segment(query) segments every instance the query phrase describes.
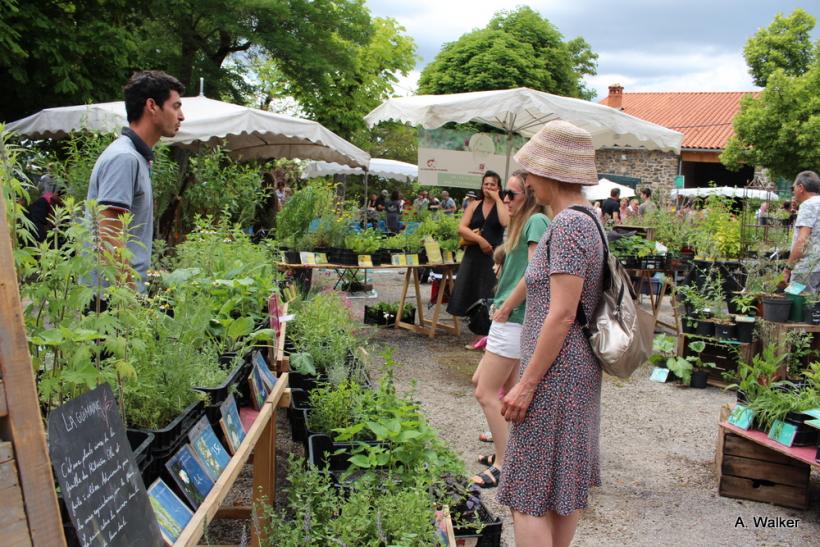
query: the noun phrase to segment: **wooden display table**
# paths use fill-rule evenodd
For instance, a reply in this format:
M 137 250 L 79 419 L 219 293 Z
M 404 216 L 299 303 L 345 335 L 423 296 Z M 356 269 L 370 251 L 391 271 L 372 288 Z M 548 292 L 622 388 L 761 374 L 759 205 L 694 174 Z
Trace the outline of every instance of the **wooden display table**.
M 253 491 L 252 498 L 254 505 L 261 508 L 265 504 L 271 504 L 275 502 L 276 460 L 276 408 L 289 406 L 288 373 L 281 375 L 262 408 L 259 412 L 242 409 L 242 423 L 252 422 L 241 445 L 211 490 L 174 545 L 190 547 L 198 545 L 210 522 L 219 518 L 251 518 L 251 545 L 255 547 L 259 545 L 258 532 L 265 529 L 264 512 L 253 513 L 250 507 L 236 507 L 219 509 L 253 451 Z
M 406 270 L 402 290 L 402 294 L 399 304 L 399 309 L 402 310 L 407 298 L 407 294 L 412 280 L 414 286 L 418 315 L 418 325 L 401 321 L 401 314 L 397 314 L 396 327 L 408 330 L 434 338 L 440 329 L 456 335 L 461 335 L 459 317 L 453 317 L 445 323 L 441 316 L 442 306 L 445 287 L 454 288 L 454 271 L 458 267 L 458 263 L 430 264 L 403 266 L 394 265 L 366 266 L 330 264 L 291 264 L 279 263 L 278 268 L 283 271 L 292 270 L 324 269 L 343 270 L 359 270 L 363 269 L 372 270 Z M 432 313 L 432 319 L 425 319 L 424 314 L 424 307 L 421 295 L 419 271 L 424 268 L 437 269 L 442 275 L 441 285 Z
M 812 466 L 820 466 L 816 459 L 817 447 L 788 447 L 769 439 L 766 433 L 759 431 L 747 431 L 730 424 L 726 420 L 730 412 L 729 404 L 722 407 L 715 464 L 719 479 L 719 494 L 723 496 L 769 503 L 799 509 L 806 509 L 809 505 L 809 485 Z
M 676 287 L 674 282 L 675 270 L 660 269 L 626 268 L 627 272 L 632 276 L 638 279 L 636 290 L 640 302 L 642 298 L 642 291 L 644 286 L 648 287 L 649 298 L 655 324 L 665 327 L 671 330 L 675 333 L 681 333 L 681 323 L 676 296 Z M 669 323 L 659 318 L 663 299 L 668 292 L 673 315 L 673 319 L 674 323 Z M 657 273 L 663 274 L 663 280 L 660 285 L 657 297 L 653 289 L 652 280 Z

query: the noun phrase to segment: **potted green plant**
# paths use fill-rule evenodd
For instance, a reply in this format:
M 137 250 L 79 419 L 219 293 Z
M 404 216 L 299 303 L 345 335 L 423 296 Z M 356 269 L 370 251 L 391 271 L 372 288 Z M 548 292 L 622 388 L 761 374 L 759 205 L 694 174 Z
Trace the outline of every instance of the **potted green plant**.
M 755 304 L 756 300 L 756 296 L 744 290 L 735 294 L 732 299 L 735 309 L 739 312 L 734 316 L 737 332 L 737 339 L 742 343 L 749 343 L 753 341 L 754 331 L 756 320 L 756 316 L 757 309 Z
M 686 357 L 692 363 L 692 372 L 690 386 L 697 388 L 705 388 L 707 384 L 709 369 L 717 368 L 713 362 L 703 362 L 701 355 L 707 344 L 701 340 L 696 340 L 689 343 L 688 347 L 692 354 Z
M 783 365 L 786 355 L 777 344 L 769 343 L 764 347 L 762 352 L 753 355 L 751 363 L 739 361 L 737 368 L 736 375 L 724 374 L 724 378 L 730 381 L 735 380 L 725 389 L 737 389 L 737 402 L 745 404 L 752 402 L 762 390 L 767 388 L 781 375 Z

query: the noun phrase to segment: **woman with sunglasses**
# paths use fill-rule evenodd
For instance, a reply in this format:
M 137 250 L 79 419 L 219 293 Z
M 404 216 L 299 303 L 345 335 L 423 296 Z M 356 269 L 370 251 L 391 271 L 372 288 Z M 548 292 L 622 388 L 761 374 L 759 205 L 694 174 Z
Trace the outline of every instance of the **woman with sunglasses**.
M 483 488 L 497 486 L 503 466 L 509 426 L 501 412 L 500 390 L 508 391 L 515 384 L 520 361 L 520 338 L 525 308 L 522 295 L 512 296 L 523 276 L 538 243 L 545 232 L 549 223 L 544 207 L 536 203 L 533 191 L 525 188 L 523 171 L 515 171 L 508 181 L 507 189 L 499 192 L 509 213 L 510 221 L 506 241 L 502 248 L 505 254 L 493 305 L 494 314 L 488 337 L 485 353 L 473 377 L 473 381 L 476 386 L 475 395 L 485 414 L 489 425 L 495 450 L 494 454 L 480 457 L 478 461 L 490 467 L 470 480 Z

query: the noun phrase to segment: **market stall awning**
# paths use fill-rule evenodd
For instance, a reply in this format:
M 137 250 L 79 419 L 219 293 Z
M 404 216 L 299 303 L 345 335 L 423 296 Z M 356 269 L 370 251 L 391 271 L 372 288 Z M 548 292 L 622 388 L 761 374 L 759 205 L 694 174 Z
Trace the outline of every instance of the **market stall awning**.
M 686 197 L 702 197 L 714 195 L 736 198 L 745 198 L 767 200 L 778 200 L 779 196 L 774 192 L 765 190 L 748 188 L 726 187 L 709 187 L 705 188 L 694 188 L 674 189 L 669 193 L 673 197 L 681 196 Z
M 627 186 L 616 183 L 605 178 L 601 178 L 596 186 L 584 186 L 582 190 L 583 194 L 590 201 L 607 199 L 609 197 L 612 189 L 616 188 L 620 189 L 620 198 L 630 198 L 636 195 L 634 190 Z
M 371 158 L 367 171 L 372 176 L 403 182 L 408 182 L 418 178 L 418 169 L 416 165 L 400 161 L 380 158 Z M 365 170 L 361 168 L 355 168 L 334 163 L 312 161 L 307 165 L 302 174 L 303 178 L 311 178 L 341 174 L 364 175 Z
M 568 121 L 590 132 L 595 148 L 616 147 L 641 148 L 679 153 L 683 134 L 623 113 L 607 106 L 579 99 L 564 97 L 525 88 L 441 95 L 421 95 L 389 99 L 364 117 L 369 127 L 390 120 L 420 125 L 428 129 L 434 129 L 451 122 L 458 123 L 476 122 L 486 124 L 510 133 L 517 133 L 526 137 L 532 136 L 546 123 L 557 118 Z
M 242 161 L 273 158 L 308 159 L 327 161 L 355 167 L 367 167 L 370 158 L 368 154 L 316 122 L 219 101 L 202 96 L 182 98 L 185 119 L 177 135 L 164 141 L 174 145 L 193 150 L 224 143 L 234 159 Z M 61 138 L 74 131 L 111 132 L 127 125 L 124 102 L 113 102 L 45 109 L 28 117 L 8 124 L 7 129 L 31 138 Z

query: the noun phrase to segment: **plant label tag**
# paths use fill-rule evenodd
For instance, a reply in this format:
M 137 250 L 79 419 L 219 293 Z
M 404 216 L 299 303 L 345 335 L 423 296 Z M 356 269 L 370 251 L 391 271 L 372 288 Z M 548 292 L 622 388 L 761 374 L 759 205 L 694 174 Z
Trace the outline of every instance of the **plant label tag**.
M 737 404 L 728 418 L 728 423 L 744 430 L 748 430 L 752 423 L 754 416 L 754 411 L 743 405 Z
M 452 251 L 443 251 L 443 261 L 446 263 L 453 263 L 455 259 L 454 254 Z
M 797 426 L 793 424 L 787 423 L 781 420 L 775 420 L 770 429 L 768 436 L 768 438 L 788 447 L 792 446 L 797 430 Z
M 308 265 L 315 265 L 316 261 L 315 254 L 311 252 L 300 252 L 300 263 Z
M 813 409 L 801 411 L 802 414 L 806 414 L 812 416 L 813 418 L 820 419 L 820 408 L 815 408 Z
M 371 255 L 358 255 L 358 265 L 361 267 L 373 267 L 372 259 Z
M 812 419 L 810 420 L 805 420 L 804 423 L 809 426 L 818 429 L 820 429 L 820 419 Z
M 314 253 L 316 262 L 318 264 L 329 264 L 328 260 L 327 255 L 326 253 Z
M 405 255 L 401 254 L 395 254 L 391 255 L 391 264 L 395 266 L 406 266 L 407 264 Z
M 287 314 L 289 315 L 280 316 L 279 319 L 280 323 L 283 323 L 291 321 L 295 319 L 296 315 L 294 314 Z
M 455 255 L 456 261 L 458 263 L 462 262 L 465 253 L 464 249 L 459 249 L 456 253 L 456 257 Z
M 428 257 L 428 263 L 433 264 L 441 264 L 443 261 L 440 245 L 436 241 L 431 238 L 426 238 L 424 244 Z
M 406 256 L 407 260 L 407 265 L 410 266 L 415 266 L 419 265 L 419 258 L 417 254 L 409 254 Z
M 650 380 L 655 382 L 664 383 L 667 381 L 669 374 L 669 369 L 665 368 L 658 367 L 654 367 L 650 376 Z
M 792 280 L 786 288 L 784 292 L 791 295 L 797 295 L 801 294 L 806 287 L 806 285 L 793 281 Z

